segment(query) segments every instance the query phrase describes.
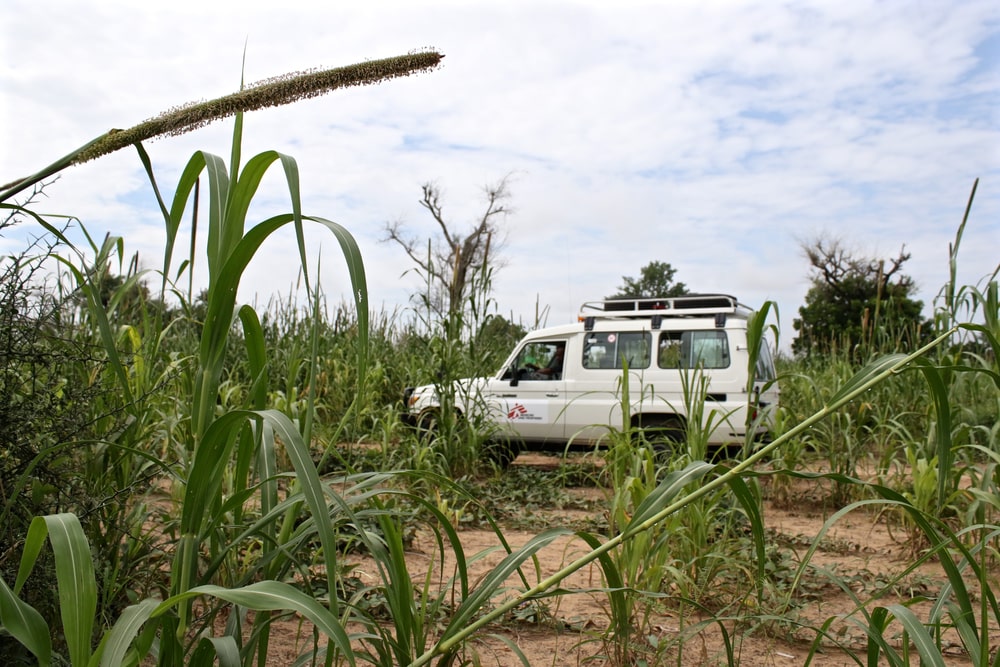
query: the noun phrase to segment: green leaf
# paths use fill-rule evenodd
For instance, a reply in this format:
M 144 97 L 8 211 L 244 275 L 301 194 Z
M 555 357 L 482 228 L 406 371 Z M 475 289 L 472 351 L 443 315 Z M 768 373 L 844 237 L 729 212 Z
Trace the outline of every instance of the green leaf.
M 840 402 L 848 398 L 855 398 L 854 394 L 860 390 L 866 385 L 877 380 L 881 381 L 883 375 L 895 366 L 900 365 L 911 357 L 898 353 L 883 356 L 866 365 L 847 381 L 830 399 L 828 405 L 835 406 Z
M 296 612 L 304 616 L 315 625 L 317 629 L 332 640 L 351 666 L 355 664 L 354 653 L 350 643 L 350 638 L 337 617 L 311 597 L 284 582 L 265 581 L 237 589 L 229 589 L 212 585 L 201 586 L 190 590 L 182 597 L 190 597 L 200 595 L 208 595 L 257 611 L 266 611 L 287 610 Z M 161 611 L 175 603 L 176 598 L 171 598 L 160 605 Z
M 646 498 L 636 508 L 631 520 L 621 536 L 626 539 L 632 534 L 646 529 L 663 518 L 657 516 L 662 510 L 690 484 L 700 479 L 715 467 L 704 461 L 693 461 L 682 470 L 670 472 Z
M 95 573 L 89 544 L 77 517 L 72 514 L 59 514 L 44 517 L 55 558 L 57 582 L 59 589 L 60 611 L 72 665 L 82 667 L 89 662 L 93 629 L 97 605 L 97 593 Z
M 64 513 L 35 518 L 29 526 L 15 590 L 19 590 L 32 568 L 43 543 L 47 536 L 54 554 L 60 613 L 71 664 L 75 667 L 82 667 L 88 664 L 91 656 L 91 641 L 97 603 L 96 581 L 89 544 L 77 517 L 72 514 Z
M 257 313 L 252 307 L 245 305 L 239 309 L 239 315 L 243 328 L 244 338 L 252 385 L 249 393 L 251 408 L 256 409 L 266 408 L 268 382 L 267 369 L 267 353 L 264 334 Z
M 207 253 L 210 289 L 217 281 L 225 263 L 228 259 L 231 248 L 227 246 L 227 210 L 230 193 L 230 177 L 224 161 L 221 157 L 200 151 L 208 179 L 209 216 L 207 242 Z
M 461 604 L 451 618 L 438 643 L 449 651 L 449 639 L 458 632 L 462 631 L 502 589 L 505 581 L 528 559 L 560 536 L 570 534 L 569 529 L 555 528 L 536 535 L 519 549 L 508 555 L 480 580 L 479 584 Z
M 347 265 L 352 287 L 352 293 L 356 311 L 358 336 L 357 365 L 359 384 L 355 391 L 358 398 L 363 397 L 365 393 L 364 383 L 367 377 L 369 340 L 369 316 L 368 293 L 364 265 L 361 253 L 356 241 L 347 229 L 338 223 L 319 217 L 312 216 L 305 218 L 324 225 L 334 234 L 340 244 Z
M 147 622 L 159 605 L 158 601 L 151 599 L 147 599 L 125 608 L 106 637 L 100 663 L 102 667 L 117 667 L 123 663 L 125 656 L 143 625 Z
M 759 494 L 755 493 L 742 477 L 737 476 L 728 478 L 728 484 L 743 508 L 750 524 L 757 561 L 757 590 L 762 602 L 765 589 L 762 583 L 766 575 L 765 567 L 767 563 L 766 548 L 766 535 L 763 517 L 761 512 L 762 502 Z
M 218 659 L 218 667 L 241 667 L 240 653 L 234 637 L 229 636 L 221 637 L 203 637 L 187 663 L 188 667 L 213 667 Z
M 951 478 L 953 457 L 952 446 L 952 410 L 948 388 L 942 375 L 938 368 L 925 358 L 919 358 L 913 362 L 922 373 L 929 387 L 934 404 L 936 420 L 935 427 L 936 455 L 939 467 L 938 474 L 938 485 L 936 503 L 936 510 L 939 514 L 947 503 L 949 492 L 949 482 Z
M 0 627 L 29 650 L 38 659 L 39 665 L 48 666 L 51 662 L 51 644 L 49 628 L 43 617 L 32 607 L 19 599 L 1 578 L 0 581 Z
M 601 552 L 598 558 L 605 580 L 610 604 L 610 617 L 612 625 L 616 627 L 623 625 L 629 626 L 631 622 L 624 578 L 613 557 L 607 552 Z M 601 545 L 601 541 L 595 536 L 586 532 L 578 532 L 577 536 L 584 540 L 592 550 L 596 551 Z M 628 626 L 624 630 L 629 631 Z
M 257 413 L 267 421 L 284 444 L 287 453 L 297 474 L 300 490 L 314 518 L 317 532 L 321 544 L 327 575 L 330 579 L 329 590 L 335 590 L 332 578 L 336 576 L 337 568 L 337 539 L 330 521 L 322 485 L 316 468 L 312 461 L 309 448 L 289 418 L 281 412 L 274 410 L 268 410 Z M 337 596 L 330 595 L 331 608 L 337 614 Z
M 894 604 L 887 607 L 888 611 L 896 617 L 907 631 L 921 658 L 921 665 L 927 665 L 933 667 L 946 667 L 940 650 L 937 646 L 925 627 L 911 610 L 904 605 Z

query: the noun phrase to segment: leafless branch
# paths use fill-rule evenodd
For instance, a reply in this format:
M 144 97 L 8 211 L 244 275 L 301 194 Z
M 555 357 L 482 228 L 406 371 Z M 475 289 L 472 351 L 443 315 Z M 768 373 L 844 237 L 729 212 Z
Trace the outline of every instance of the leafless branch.
M 440 230 L 440 238 L 436 241 L 432 239 L 428 241 L 429 248 L 426 252 L 419 248 L 417 239 L 406 233 L 402 221 L 386 223 L 383 241 L 391 241 L 400 245 L 411 259 L 447 297 L 447 308 L 452 309 L 458 308 L 464 297 L 471 274 L 488 263 L 497 266 L 495 257 L 504 240 L 500 222 L 511 210 L 505 203 L 509 198 L 509 174 L 497 183 L 484 188 L 486 209 L 467 233 L 459 232 L 453 223 L 447 220 L 443 211 L 442 192 L 439 186 L 433 183 L 425 183 L 422 187 L 422 196 L 418 203 L 428 211 Z

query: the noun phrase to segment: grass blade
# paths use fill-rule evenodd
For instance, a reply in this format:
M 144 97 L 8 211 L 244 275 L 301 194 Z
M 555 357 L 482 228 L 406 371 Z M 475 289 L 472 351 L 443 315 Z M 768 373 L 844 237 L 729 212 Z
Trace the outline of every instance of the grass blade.
M 538 534 L 519 549 L 509 554 L 482 579 L 469 597 L 464 600 L 455 612 L 444 631 L 435 652 L 441 655 L 453 649 L 463 635 L 461 631 L 466 630 L 474 619 L 500 590 L 504 582 L 521 567 L 523 563 L 543 548 L 562 535 L 570 534 L 569 529 L 555 528 Z
M 332 639 L 350 665 L 355 665 L 354 654 L 350 642 L 350 637 L 335 615 L 311 597 L 284 582 L 264 581 L 238 589 L 228 589 L 211 585 L 197 587 L 184 594 L 185 598 L 201 595 L 209 595 L 255 611 L 268 611 L 289 610 L 300 614 L 313 623 L 320 632 Z M 175 598 L 171 598 L 160 605 L 160 610 L 170 606 Z
M 910 609 L 903 605 L 896 604 L 887 606 L 887 609 L 903 625 L 914 644 L 921 658 L 921 665 L 927 665 L 931 667 L 946 667 L 941 652 L 923 624 Z
M 151 599 L 147 599 L 126 608 L 112 627 L 105 640 L 100 663 L 101 667 L 116 667 L 122 664 L 129 649 L 135 637 L 159 605 L 158 601 Z
M 71 664 L 75 667 L 87 666 L 91 656 L 91 640 L 97 604 L 96 582 L 90 548 L 80 522 L 74 514 L 63 513 L 35 518 L 30 524 L 18 579 L 21 583 L 33 565 L 43 541 L 48 537 L 54 556 L 61 618 Z
M 17 598 L 4 581 L 0 578 L 0 627 L 30 651 L 37 658 L 39 665 L 49 665 L 51 661 L 51 642 L 49 628 L 43 617 L 34 608 Z

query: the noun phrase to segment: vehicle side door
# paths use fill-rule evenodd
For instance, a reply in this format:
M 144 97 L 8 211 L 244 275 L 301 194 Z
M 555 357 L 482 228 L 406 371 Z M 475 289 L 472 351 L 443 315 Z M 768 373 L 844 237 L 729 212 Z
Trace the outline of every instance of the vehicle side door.
M 499 409 L 502 429 L 517 435 L 527 442 L 564 442 L 565 381 L 564 377 L 566 348 L 568 343 L 566 339 L 527 340 L 518 351 L 513 361 L 498 380 L 491 382 L 488 389 L 490 403 Z
M 566 391 L 567 398 L 565 426 L 567 439 L 578 445 L 589 445 L 607 440 L 609 429 L 622 429 L 622 383 L 624 379 L 624 367 L 628 368 L 629 399 L 632 404 L 643 400 L 642 389 L 643 378 L 650 365 L 651 349 L 651 336 L 648 331 L 605 330 L 584 332 L 581 336 L 581 344 L 571 361 L 572 377 L 568 377 Z

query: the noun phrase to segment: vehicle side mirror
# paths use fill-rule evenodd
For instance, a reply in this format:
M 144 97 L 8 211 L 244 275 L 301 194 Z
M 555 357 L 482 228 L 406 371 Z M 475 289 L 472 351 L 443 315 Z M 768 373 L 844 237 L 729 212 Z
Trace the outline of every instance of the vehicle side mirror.
M 518 386 L 520 374 L 517 368 L 516 364 L 511 366 L 509 373 L 510 375 L 510 386 L 514 387 Z

